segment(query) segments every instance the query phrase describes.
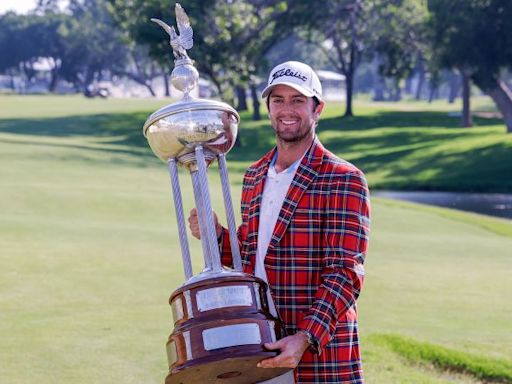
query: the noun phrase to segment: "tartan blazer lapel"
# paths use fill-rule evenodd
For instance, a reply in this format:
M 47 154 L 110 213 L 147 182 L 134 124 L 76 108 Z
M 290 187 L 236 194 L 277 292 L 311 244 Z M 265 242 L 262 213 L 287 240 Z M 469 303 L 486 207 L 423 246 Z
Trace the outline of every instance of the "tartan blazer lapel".
M 273 248 L 279 243 L 285 232 L 292 218 L 296 208 L 305 191 L 307 190 L 311 182 L 315 180 L 318 174 L 317 168 L 321 165 L 323 156 L 325 150 L 317 138 L 315 138 L 314 142 L 302 160 L 298 168 L 285 198 L 276 223 L 269 246 L 269 250 Z

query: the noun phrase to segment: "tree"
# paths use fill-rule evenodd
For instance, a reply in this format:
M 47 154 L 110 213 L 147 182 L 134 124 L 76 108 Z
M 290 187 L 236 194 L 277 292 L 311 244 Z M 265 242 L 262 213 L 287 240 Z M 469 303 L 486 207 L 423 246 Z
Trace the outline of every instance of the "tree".
M 70 0 L 69 5 L 70 17 L 66 18 L 59 30 L 65 43 L 65 54 L 62 60 L 60 73 L 68 81 L 73 83 L 86 94 L 93 81 L 102 79 L 105 72 L 114 70 L 119 67 L 124 67 L 126 60 L 126 47 L 123 42 L 121 32 L 116 28 L 108 8 L 108 3 L 104 0 Z
M 421 0 L 390 0 L 381 2 L 376 2 L 373 11 L 376 16 L 371 27 L 373 42 L 369 42 L 373 53 L 377 56 L 379 65 L 378 70 L 380 75 L 394 80 L 394 101 L 400 100 L 400 82 L 409 77 L 414 69 L 421 64 L 427 47 L 426 27 L 428 14 L 425 2 Z
M 335 69 L 345 75 L 346 83 L 346 108 L 344 116 L 353 116 L 353 89 L 355 74 L 357 68 L 360 62 L 364 47 L 363 41 L 367 35 L 368 25 L 368 16 L 373 6 L 373 1 L 364 2 L 361 0 L 328 0 L 323 3 L 324 18 L 321 25 L 316 25 L 315 27 L 319 33 L 316 37 L 318 44 L 324 48 L 324 52 Z
M 207 77 L 217 89 L 220 96 L 230 103 L 234 102 L 236 88 L 243 89 L 239 95 L 245 95 L 245 88 L 255 88 L 254 79 L 264 64 L 263 56 L 275 43 L 291 32 L 291 28 L 304 20 L 306 5 L 302 2 L 292 2 L 269 0 L 233 0 L 229 1 L 213 0 L 199 2 L 191 0 L 185 0 L 180 2 L 189 17 L 194 33 L 194 46 L 190 53 L 200 74 Z M 121 27 L 129 32 L 131 37 L 139 44 L 147 44 L 152 58 L 168 68 L 172 68 L 172 55 L 169 45 L 169 37 L 159 28 L 148 20 L 154 17 L 175 25 L 174 10 L 166 3 L 156 0 L 135 0 L 128 2 L 121 0 L 109 0 L 114 8 L 117 21 Z
M 217 42 L 221 36 L 225 55 L 223 62 L 230 88 L 237 88 L 244 89 L 240 94 L 245 96 L 245 86 L 249 86 L 253 103 L 253 120 L 259 120 L 259 96 L 256 91 L 256 85 L 257 74 L 268 69 L 264 57 L 274 46 L 292 34 L 295 27 L 302 26 L 309 21 L 312 16 L 310 7 L 303 2 L 298 2 L 267 0 L 233 0 L 229 2 L 217 1 L 215 6 L 217 18 L 217 29 L 214 34 L 218 35 Z M 213 40 L 207 40 L 211 45 Z
M 28 15 L 18 15 L 10 13 L 0 16 L 0 70 L 22 71 L 30 81 L 34 73 L 33 64 L 43 58 L 51 64 L 49 90 L 53 92 L 59 77 L 73 83 L 77 89 L 86 93 L 92 81 L 101 79 L 106 72 L 112 73 L 116 68 L 123 68 L 126 63 L 126 48 L 121 38 L 120 32 L 114 26 L 108 8 L 108 3 L 104 0 L 69 1 L 68 11 L 64 13 L 58 11 L 55 0 L 40 0 L 37 9 Z
M 32 75 L 30 70 L 34 61 L 36 60 L 39 49 L 33 40 L 37 39 L 36 24 L 30 18 L 25 15 L 19 15 L 13 12 L 9 12 L 0 16 L 0 52 L 3 52 L 0 56 L 0 72 L 9 72 L 13 77 L 16 72 L 23 71 L 29 79 Z
M 508 132 L 512 132 L 512 91 L 506 83 L 501 78 L 502 71 L 506 68 L 512 68 L 512 29 L 509 25 L 512 15 L 512 3 L 508 0 L 428 0 L 428 6 L 431 13 L 432 41 L 439 65 L 446 68 L 455 68 L 462 73 L 464 92 L 469 93 L 469 80 L 473 81 L 481 90 L 490 96 L 503 116 Z
M 38 35 L 37 41 L 39 49 L 35 54 L 40 58 L 45 58 L 50 66 L 50 81 L 48 87 L 49 91 L 53 92 L 57 85 L 58 80 L 61 75 L 61 67 L 63 60 L 67 55 L 64 37 L 61 32 L 61 27 L 70 16 L 56 11 L 48 5 L 44 12 L 37 15 L 30 16 L 34 20 L 39 19 L 40 31 Z M 42 11 L 42 7 L 37 9 Z
M 42 58 L 46 58 L 55 63 L 59 61 L 59 51 L 60 43 L 56 31 L 60 20 L 52 15 L 31 14 L 27 15 L 19 15 L 11 12 L 4 15 L 0 16 L 0 50 L 2 54 L 0 58 L 0 71 L 5 72 L 24 74 L 29 82 L 33 79 L 36 73 L 33 65 Z M 54 79 L 55 72 L 51 70 L 52 78 L 50 85 L 55 85 L 56 78 Z
M 130 79 L 143 86 L 149 91 L 152 96 L 156 96 L 152 81 L 159 76 L 166 78 L 166 74 L 155 61 L 150 58 L 148 54 L 148 47 L 135 44 L 134 42 L 127 42 L 125 46 L 126 48 L 126 61 L 124 66 L 118 66 L 112 70 L 113 74 Z M 169 90 L 166 88 L 166 95 L 169 96 Z
M 352 104 L 356 72 L 363 59 L 378 62 L 380 75 L 395 79 L 395 94 L 398 89 L 398 83 L 409 74 L 414 64 L 422 34 L 421 29 L 425 19 L 426 11 L 422 0 L 328 0 L 314 6 L 320 9 L 322 15 L 316 24 L 310 26 L 317 31 L 312 36 L 323 49 L 331 64 L 335 69 L 345 75 L 346 81 L 346 105 L 345 116 L 353 116 Z

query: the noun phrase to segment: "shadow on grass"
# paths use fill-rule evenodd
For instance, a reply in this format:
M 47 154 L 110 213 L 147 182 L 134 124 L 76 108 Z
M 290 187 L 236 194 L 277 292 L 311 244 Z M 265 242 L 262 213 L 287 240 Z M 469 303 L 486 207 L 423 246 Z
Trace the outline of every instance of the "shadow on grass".
M 379 143 L 381 147 L 394 146 L 394 147 L 416 143 L 461 136 L 465 132 L 441 133 L 429 133 L 427 129 L 420 134 L 418 130 L 388 132 L 384 135 L 361 139 L 353 138 L 344 138 L 344 133 L 349 133 L 355 131 L 366 131 L 377 128 L 431 128 L 435 127 L 446 128 L 459 128 L 457 119 L 448 117 L 445 113 L 431 112 L 390 112 L 384 111 L 375 115 L 344 118 L 340 117 L 329 118 L 321 120 L 317 132 L 335 131 L 338 137 L 329 140 L 328 144 L 331 151 L 338 153 L 356 144 L 374 145 Z M 81 116 L 72 116 L 57 118 L 35 119 L 8 119 L 0 120 L 0 132 L 28 135 L 56 137 L 75 137 L 80 136 L 113 137 L 109 144 L 114 144 L 141 147 L 147 144 L 142 132 L 142 127 L 149 113 L 143 112 L 130 113 L 104 114 Z M 255 160 L 262 154 L 266 153 L 274 144 L 274 134 L 268 121 L 252 122 L 248 113 L 242 113 L 242 122 L 239 129 L 239 142 L 231 155 L 236 160 L 248 161 Z M 492 119 L 475 119 L 479 126 L 500 124 L 500 120 Z
M 89 137 L 112 138 L 108 144 L 138 147 L 146 146 L 147 144 L 142 132 L 142 127 L 146 119 L 149 114 L 142 112 L 132 113 L 105 114 L 81 116 L 72 116 L 57 118 L 35 119 L 10 119 L 0 120 L 0 132 L 28 135 L 54 137 Z
M 512 191 L 512 178 L 503 178 L 503 174 L 512 174 L 512 165 L 509 160 L 512 143 L 504 133 L 505 143 L 490 142 L 487 147 L 481 139 L 487 138 L 491 129 L 502 124 L 501 120 L 475 118 L 475 126 L 489 129 L 459 128 L 459 119 L 440 112 L 381 111 L 374 114 L 347 118 L 339 117 L 328 117 L 321 120 L 317 130 L 327 148 L 339 156 L 353 162 L 367 174 L 372 188 L 381 189 L 407 189 L 473 191 Z M 40 119 L 0 119 L 0 132 L 33 136 L 34 140 L 24 138 L 18 143 L 38 144 L 36 137 L 90 137 L 91 141 L 68 143 L 43 143 L 47 145 L 65 146 L 124 154 L 141 158 L 154 158 L 142 133 L 142 127 L 149 113 L 137 112 Z M 272 148 L 275 142 L 273 131 L 268 121 L 252 121 L 248 112 L 243 112 L 239 131 L 238 142 L 228 156 L 228 161 L 247 163 L 255 161 Z M 465 145 L 472 140 L 469 151 L 461 151 L 458 147 L 461 143 Z M 437 149 L 442 145 L 445 153 Z M 385 176 L 373 177 L 383 172 Z
M 319 127 L 320 131 L 324 129 L 359 130 L 365 130 L 377 128 L 390 127 L 400 128 L 407 127 L 429 128 L 431 127 L 454 128 L 461 129 L 459 117 L 451 117 L 445 112 L 435 112 L 429 111 L 425 112 L 411 111 L 381 111 L 372 115 L 348 117 L 335 117 L 321 120 Z M 493 126 L 503 124 L 503 120 L 482 118 L 474 117 L 474 127 L 483 126 Z
M 154 157 L 149 147 L 143 148 L 133 147 L 133 149 L 127 149 L 123 147 L 115 148 L 117 147 L 101 147 L 84 145 L 70 144 L 64 144 L 43 142 L 32 140 L 14 140 L 8 139 L 6 140 L 0 139 L 0 143 L 13 144 L 23 145 L 40 146 L 59 148 L 65 148 L 83 150 L 91 150 L 99 152 L 120 154 L 124 155 L 133 156 L 150 156 Z
M 317 129 L 325 146 L 332 152 L 345 159 L 354 163 L 366 173 L 373 189 L 478 191 L 508 192 L 512 190 L 512 178 L 503 178 L 503 175 L 512 174 L 512 164 L 509 160 L 512 142 L 483 144 L 493 129 L 502 124 L 498 119 L 475 119 L 475 128 L 460 128 L 459 119 L 440 112 L 394 112 L 382 111 L 373 116 L 364 116 L 347 118 L 337 117 L 322 119 Z M 269 150 L 274 144 L 274 134 L 268 122 L 251 122 L 248 116 L 242 115 L 244 119 L 240 128 L 240 145 L 234 148 L 228 156 L 228 160 L 245 161 L 254 161 Z M 468 151 L 460 150 L 459 145 L 470 147 Z M 375 177 L 376 173 L 385 173 L 385 176 Z M 503 131 L 503 139 L 508 138 Z
M 385 189 L 437 191 L 442 190 L 472 192 L 512 192 L 512 178 L 503 176 L 512 174 L 512 162 L 506 160 L 510 158 L 512 146 L 501 143 L 497 143 L 479 148 L 475 148 L 468 152 L 448 153 L 437 156 L 420 158 L 414 161 L 391 164 L 388 169 L 391 176 L 388 180 L 384 180 L 373 186 L 378 189 Z M 361 163 L 364 168 L 368 159 L 361 159 Z M 430 177 L 421 175 L 428 172 L 432 173 Z
M 30 136 L 34 139 L 17 140 L 9 138 L 0 140 L 0 142 L 13 143 L 20 145 L 25 145 L 88 150 L 103 153 L 129 156 L 144 161 L 156 159 L 148 145 L 142 131 L 142 127 L 149 113 L 141 112 L 131 113 L 103 114 L 82 116 L 72 116 L 56 118 L 36 119 L 8 119 L 0 120 L 0 132 Z M 62 138 L 83 138 L 88 140 L 69 142 L 38 141 L 37 137 Z
M 460 127 L 458 118 L 449 117 L 446 113 L 436 112 L 393 112 L 383 111 L 373 115 L 350 117 L 334 117 L 321 119 L 317 129 L 317 133 L 333 132 L 337 137 L 331 138 L 324 143 L 333 153 L 340 154 L 351 151 L 351 147 L 358 145 L 386 147 L 397 147 L 419 143 L 424 143 L 455 138 L 471 133 L 471 128 L 464 129 Z M 255 160 L 268 151 L 274 144 L 274 134 L 268 121 L 264 122 L 251 122 L 249 113 L 243 113 L 241 125 L 239 131 L 240 143 L 239 147 L 235 147 L 230 155 L 233 159 L 242 161 Z M 383 128 L 391 128 L 383 134 L 363 138 L 346 135 Z M 503 123 L 498 119 L 483 119 L 475 118 L 475 126 L 494 126 Z M 438 128 L 445 129 L 441 133 Z M 486 135 L 483 132 L 477 134 Z

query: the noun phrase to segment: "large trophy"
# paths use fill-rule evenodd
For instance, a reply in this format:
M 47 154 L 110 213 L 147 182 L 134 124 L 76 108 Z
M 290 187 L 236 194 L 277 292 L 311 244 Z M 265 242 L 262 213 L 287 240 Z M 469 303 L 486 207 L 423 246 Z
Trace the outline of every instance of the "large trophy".
M 283 368 L 265 369 L 256 367 L 257 362 L 265 358 L 276 356 L 277 352 L 265 350 L 263 343 L 275 341 L 283 336 L 282 326 L 279 320 L 270 314 L 266 294 L 267 286 L 263 280 L 242 272 L 242 267 L 228 178 L 225 155 L 232 147 L 236 138 L 239 120 L 236 110 L 223 102 L 194 98 L 189 94 L 197 85 L 199 75 L 187 53 L 193 44 L 193 32 L 188 17 L 180 5 L 176 4 L 176 17 L 179 36 L 174 28 L 157 19 L 151 19 L 164 28 L 170 36 L 170 42 L 175 58 L 175 67 L 170 77 L 174 87 L 183 92 L 183 98 L 154 112 L 145 122 L 143 131 L 154 153 L 162 160 L 167 162 L 170 173 L 186 282 L 172 293 L 170 299 L 174 321 L 174 329 L 167 342 L 169 373 L 166 378 L 166 384 L 224 383 L 243 384 L 257 383 L 285 373 L 288 369 Z M 199 222 L 203 255 L 205 266 L 201 273 L 193 275 L 178 175 L 178 166 L 186 167 L 190 172 Z M 218 162 L 230 238 L 234 270 L 222 266 L 210 199 L 207 175 L 207 168 L 214 160 Z

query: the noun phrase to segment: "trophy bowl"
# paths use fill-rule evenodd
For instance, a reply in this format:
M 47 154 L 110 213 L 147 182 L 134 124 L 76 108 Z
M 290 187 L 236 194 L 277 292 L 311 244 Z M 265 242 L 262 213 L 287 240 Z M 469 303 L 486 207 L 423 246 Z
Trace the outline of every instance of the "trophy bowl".
M 236 140 L 240 117 L 234 108 L 225 103 L 213 100 L 197 99 L 190 97 L 162 108 L 150 115 L 144 126 L 143 131 L 151 148 L 157 157 L 164 161 L 177 157 L 179 163 L 186 166 L 194 162 L 194 149 L 197 144 L 201 144 L 205 151 L 205 158 L 208 164 L 213 161 L 216 155 L 229 152 Z

